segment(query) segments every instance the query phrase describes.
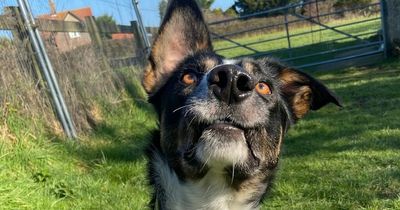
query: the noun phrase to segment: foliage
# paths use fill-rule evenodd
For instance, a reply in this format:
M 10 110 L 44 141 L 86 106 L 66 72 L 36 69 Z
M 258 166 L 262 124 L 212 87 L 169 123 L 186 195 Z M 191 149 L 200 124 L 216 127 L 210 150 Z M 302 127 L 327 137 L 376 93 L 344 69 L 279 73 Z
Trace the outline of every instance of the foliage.
M 168 4 L 168 1 L 166 0 L 161 0 L 159 4 L 159 12 L 160 20 L 162 21 L 165 15 Z
M 241 15 L 245 15 L 267 10 L 279 7 L 284 6 L 290 3 L 297 2 L 296 0 L 271 0 L 267 1 L 263 0 L 236 0 L 234 4 L 234 8 L 235 7 L 237 12 Z
M 292 3 L 298 3 L 301 1 L 297 0 L 267 0 L 269 1 L 263 0 L 236 0 L 233 6 L 240 15 L 245 15 L 254 13 L 271 9 L 284 6 L 289 4 Z M 333 2 L 333 6 L 337 9 L 342 9 L 355 7 L 359 6 L 363 6 L 371 3 L 374 0 L 333 0 Z M 322 2 L 322 4 L 328 4 L 332 3 L 332 2 Z M 310 0 L 304 0 L 304 2 L 305 2 Z M 274 14 L 267 14 L 270 15 L 276 15 Z
M 333 6 L 336 8 L 341 9 L 350 8 L 360 6 L 364 6 L 369 4 L 373 1 L 371 0 L 336 0 Z
M 166 0 L 161 0 L 159 4 L 159 11 L 160 19 L 162 20 L 164 17 L 167 9 L 168 3 L 168 1 Z M 209 11 L 211 6 L 214 2 L 216 0 L 196 0 L 196 1 L 203 10 L 207 10 Z
M 4 37 L 0 37 L 0 48 L 3 47 L 7 47 L 11 45 L 12 44 L 12 40 L 10 38 Z
M 211 6 L 214 2 L 216 0 L 196 0 L 196 1 L 202 9 L 207 10 L 209 10 Z
M 110 15 L 106 14 L 102 14 L 104 15 L 99 16 L 96 18 L 96 22 L 99 27 L 115 27 L 116 29 L 117 25 L 115 19 Z M 104 33 L 106 34 L 102 34 L 102 36 L 107 38 L 111 38 L 111 33 Z

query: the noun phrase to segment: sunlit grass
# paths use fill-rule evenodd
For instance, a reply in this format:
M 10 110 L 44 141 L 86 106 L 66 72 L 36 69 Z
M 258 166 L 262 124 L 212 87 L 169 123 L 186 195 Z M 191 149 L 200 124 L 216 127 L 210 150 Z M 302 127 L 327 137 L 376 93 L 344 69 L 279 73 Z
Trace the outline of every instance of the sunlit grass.
M 32 120 L 21 117 L 17 111 L 8 114 L 6 119 L 1 118 L 2 127 L 8 125 L 7 134 L 1 135 L 0 148 L 0 209 L 143 209 L 149 199 L 149 194 L 147 186 L 145 160 L 143 148 L 147 145 L 150 139 L 150 133 L 156 126 L 154 113 L 150 105 L 144 102 L 144 98 L 132 98 L 126 93 L 123 100 L 115 104 L 104 105 L 102 109 L 103 120 L 91 134 L 72 141 L 55 137 L 51 134 L 47 134 L 45 130 L 40 130 L 40 125 L 32 127 Z
M 292 129 L 285 142 L 281 165 L 275 187 L 265 205 L 264 209 L 398 209 L 400 205 L 400 145 L 400 126 L 398 105 L 400 101 L 400 95 L 397 91 L 400 87 L 400 64 L 398 61 L 379 66 L 367 68 L 356 68 L 333 72 L 317 73 L 318 77 L 324 81 L 342 98 L 345 107 L 340 110 L 332 106 L 311 114 Z
M 275 185 L 262 208 L 271 209 L 400 209 L 400 110 L 397 106 L 400 102 L 400 61 L 391 61 L 380 65 L 327 72 L 313 73 L 337 93 L 342 99 L 345 108 L 340 109 L 332 105 L 309 115 L 292 128 L 285 141 Z M 155 116 L 151 106 L 147 103 L 132 90 L 139 87 L 138 81 L 124 94 L 124 99 L 114 104 L 102 104 L 102 112 L 103 120 L 91 134 L 74 141 L 57 138 L 47 132 L 39 122 L 21 117 L 18 110 L 13 109 L 5 118 L 1 114 L 0 145 L 0 209 L 144 209 L 149 199 L 149 190 L 147 186 L 145 161 L 143 150 L 150 140 L 150 133 L 156 126 Z
M 259 34 L 243 37 L 233 38 L 234 41 L 254 49 L 259 52 L 252 51 L 242 47 L 226 50 L 218 51 L 218 53 L 226 57 L 231 58 L 239 56 L 250 55 L 266 52 L 272 52 L 272 55 L 282 59 L 304 55 L 311 52 L 316 52 L 342 48 L 343 47 L 354 45 L 356 43 L 361 44 L 361 42 L 352 38 L 348 38 L 344 35 L 331 30 L 325 30 L 290 38 L 291 47 L 294 48 L 291 52 L 274 52 L 274 51 L 287 49 L 289 48 L 288 41 L 286 37 L 286 31 L 272 31 L 271 33 Z M 350 34 L 359 36 L 362 39 L 367 39 L 371 37 L 376 37 L 378 33 L 372 33 L 379 30 L 381 26 L 380 19 L 371 21 L 337 28 L 337 29 Z M 327 24 L 331 27 L 338 26 L 368 19 L 378 18 L 377 16 L 361 17 L 347 19 L 333 20 Z M 289 28 L 289 33 L 292 35 L 319 30 L 324 28 L 323 27 L 315 25 Z M 216 50 L 236 46 L 236 45 L 228 41 L 215 40 L 213 44 Z M 305 59 L 295 60 L 297 61 L 292 63 L 298 65 L 306 63 L 310 63 L 310 60 L 314 62 L 319 59 L 322 60 L 330 57 L 320 55 Z M 251 43 L 278 38 L 278 37 L 282 37 L 281 39 L 257 44 L 249 44 Z M 370 35 L 361 35 L 366 33 L 371 33 Z M 342 40 L 333 41 L 340 38 Z

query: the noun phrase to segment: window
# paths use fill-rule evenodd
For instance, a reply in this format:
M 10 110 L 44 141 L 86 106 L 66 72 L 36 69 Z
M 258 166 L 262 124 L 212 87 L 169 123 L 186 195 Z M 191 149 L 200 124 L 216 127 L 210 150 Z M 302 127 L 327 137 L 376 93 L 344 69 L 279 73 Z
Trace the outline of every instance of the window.
M 81 36 L 80 33 L 81 32 L 69 32 L 69 36 L 71 39 L 78 38 Z

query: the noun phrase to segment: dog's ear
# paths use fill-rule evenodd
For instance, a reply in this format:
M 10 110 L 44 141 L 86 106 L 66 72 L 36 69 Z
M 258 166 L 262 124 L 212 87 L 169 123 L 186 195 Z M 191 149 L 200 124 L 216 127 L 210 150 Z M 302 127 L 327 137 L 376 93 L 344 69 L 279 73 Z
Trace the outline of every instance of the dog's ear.
M 285 68 L 279 71 L 279 77 L 281 81 L 282 87 L 282 93 L 288 103 L 293 114 L 294 121 L 301 118 L 310 110 L 317 110 L 329 103 L 333 103 L 341 107 L 341 103 L 337 96 L 324 85 L 320 82 L 312 77 L 302 72 L 293 69 Z
M 155 93 L 167 80 L 171 75 L 179 63 L 182 62 L 185 57 L 196 52 L 206 50 L 211 50 L 212 46 L 208 30 L 200 9 L 195 0 L 170 0 L 164 19 L 160 27 L 158 35 L 153 45 L 149 59 L 149 63 L 144 73 L 143 85 L 148 94 Z

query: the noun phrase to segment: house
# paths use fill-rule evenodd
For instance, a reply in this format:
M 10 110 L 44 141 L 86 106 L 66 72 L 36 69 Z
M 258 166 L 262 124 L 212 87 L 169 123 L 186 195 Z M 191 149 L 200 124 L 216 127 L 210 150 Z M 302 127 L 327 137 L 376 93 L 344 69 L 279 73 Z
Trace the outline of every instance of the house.
M 134 34 L 132 33 L 114 33 L 111 35 L 111 39 L 114 40 L 121 40 L 130 39 L 134 39 Z
M 55 46 L 59 51 L 64 52 L 72 50 L 80 46 L 91 44 L 91 39 L 89 33 L 73 32 L 42 32 L 42 36 L 44 40 L 45 40 L 47 44 Z M 79 22 L 83 24 L 86 18 L 84 17 L 93 16 L 91 8 L 87 7 L 73 10 L 65 11 L 56 13 L 53 9 L 51 14 L 40 15 L 36 18 L 40 19 L 61 21 Z

